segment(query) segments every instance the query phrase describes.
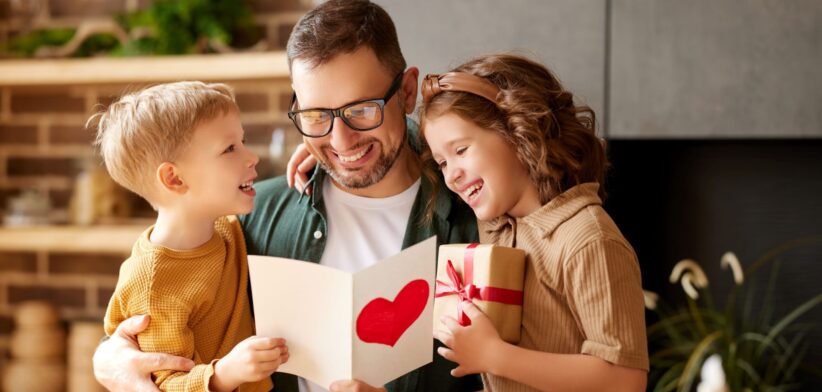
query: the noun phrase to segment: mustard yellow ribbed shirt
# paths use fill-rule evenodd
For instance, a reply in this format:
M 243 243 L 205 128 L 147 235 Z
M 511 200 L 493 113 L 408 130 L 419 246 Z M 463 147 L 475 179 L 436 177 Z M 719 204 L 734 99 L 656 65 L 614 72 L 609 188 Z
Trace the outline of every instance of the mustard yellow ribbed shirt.
M 134 245 L 131 256 L 121 265 L 117 286 L 108 306 L 104 322 L 107 335 L 111 335 L 122 321 L 134 315 L 151 315 L 149 327 L 137 337 L 141 349 L 146 352 L 160 352 L 190 358 L 197 364 L 190 372 L 160 371 L 153 374 L 156 385 L 163 391 L 207 391 L 216 360 L 228 354 L 235 345 L 254 333 L 247 291 L 248 276 L 245 243 L 240 225 L 235 216 L 216 220 L 212 238 L 205 244 L 193 250 L 178 251 L 153 244 L 148 240 L 153 226 L 145 231 Z M 240 391 L 269 391 L 272 387 L 270 380 L 266 379 L 260 382 L 241 385 Z

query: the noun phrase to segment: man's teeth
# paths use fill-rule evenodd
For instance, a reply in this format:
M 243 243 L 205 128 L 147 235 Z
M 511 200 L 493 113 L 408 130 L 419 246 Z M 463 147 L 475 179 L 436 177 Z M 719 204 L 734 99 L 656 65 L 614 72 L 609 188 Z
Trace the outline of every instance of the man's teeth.
M 472 194 L 482 188 L 482 184 L 481 183 L 477 183 L 466 189 L 463 193 L 465 198 L 469 198 Z
M 253 181 L 250 181 L 242 184 L 241 184 L 239 188 L 243 190 L 247 190 L 253 187 Z
M 346 156 L 344 156 L 340 154 L 337 155 L 339 159 L 343 162 L 352 162 L 356 161 L 361 158 L 370 150 L 370 146 L 365 148 L 364 148 L 358 153 L 354 155 Z

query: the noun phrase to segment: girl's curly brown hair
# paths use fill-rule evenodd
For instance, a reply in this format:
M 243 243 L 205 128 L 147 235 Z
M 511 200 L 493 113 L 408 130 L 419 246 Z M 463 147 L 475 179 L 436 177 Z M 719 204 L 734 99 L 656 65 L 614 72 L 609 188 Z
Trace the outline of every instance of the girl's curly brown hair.
M 451 72 L 464 72 L 484 78 L 500 88 L 496 103 L 470 93 L 455 91 L 444 91 L 434 96 L 420 107 L 420 125 L 423 142 L 426 121 L 448 113 L 454 113 L 482 128 L 495 131 L 515 150 L 519 160 L 527 168 L 531 181 L 537 186 L 541 203 L 545 204 L 561 193 L 579 184 L 590 182 L 603 183 L 608 164 L 603 140 L 595 135 L 595 115 L 590 107 L 575 105 L 572 93 L 564 89 L 557 78 L 544 66 L 525 57 L 509 54 L 494 54 L 473 59 L 455 68 Z M 430 160 L 430 150 L 425 143 L 423 157 Z M 605 198 L 604 188 L 600 185 L 599 196 Z M 426 165 L 429 170 L 426 174 L 430 178 L 432 165 Z

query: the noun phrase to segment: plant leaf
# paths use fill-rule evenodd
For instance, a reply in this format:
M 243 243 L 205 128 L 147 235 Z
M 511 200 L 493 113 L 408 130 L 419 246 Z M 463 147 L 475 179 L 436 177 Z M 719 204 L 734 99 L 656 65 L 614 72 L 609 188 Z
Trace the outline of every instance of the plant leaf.
M 752 263 L 749 267 L 745 269 L 744 276 L 752 276 L 756 271 L 767 263 L 771 261 L 776 257 L 781 254 L 799 247 L 806 245 L 818 243 L 822 243 L 822 235 L 816 235 L 814 236 L 810 236 L 787 241 L 773 248 Z
M 715 331 L 703 339 L 696 347 L 690 356 L 686 364 L 678 383 L 678 389 L 689 391 L 691 388 L 699 366 L 702 362 L 702 359 L 711 347 L 714 342 L 722 336 L 722 331 Z
M 757 356 L 761 355 L 765 348 L 769 346 L 775 337 L 779 335 L 784 329 L 799 317 L 819 304 L 822 300 L 822 293 L 821 293 L 802 304 L 780 320 L 775 326 L 770 329 L 765 341 L 759 348 L 756 354 Z
M 761 378 L 758 373 L 751 364 L 743 359 L 739 358 L 736 363 L 736 366 L 743 370 L 751 379 L 755 385 L 761 384 L 760 383 Z
M 704 323 L 700 312 L 694 300 L 688 297 L 687 303 L 688 301 L 688 306 L 694 320 L 699 331 L 701 336 L 707 335 L 707 329 Z
M 660 378 L 657 382 L 654 391 L 657 392 L 666 392 L 676 390 L 677 382 L 685 365 L 684 363 L 678 363 L 666 371 Z
M 760 313 L 760 324 L 762 331 L 768 328 L 773 311 L 772 301 L 776 283 L 776 279 L 778 275 L 781 263 L 782 260 L 776 259 L 772 265 L 766 290 L 765 297 L 762 302 L 762 309 Z

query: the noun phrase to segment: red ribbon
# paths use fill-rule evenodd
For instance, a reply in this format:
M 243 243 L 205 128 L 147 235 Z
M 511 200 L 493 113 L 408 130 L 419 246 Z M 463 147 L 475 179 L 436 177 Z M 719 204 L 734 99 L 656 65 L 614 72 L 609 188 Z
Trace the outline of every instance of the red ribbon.
M 446 272 L 451 283 L 444 282 L 439 280 L 436 281 L 436 292 L 435 297 L 441 297 L 451 295 L 456 295 L 460 298 L 457 307 L 458 316 L 457 318 L 460 325 L 465 326 L 471 325 L 471 320 L 464 312 L 462 305 L 462 301 L 472 301 L 476 299 L 501 303 L 512 305 L 522 305 L 523 292 L 520 291 L 502 288 L 485 286 L 480 287 L 473 284 L 473 274 L 474 250 L 479 244 L 473 243 L 468 245 L 465 251 L 463 265 L 463 271 L 464 281 L 456 271 L 451 260 L 447 260 Z

